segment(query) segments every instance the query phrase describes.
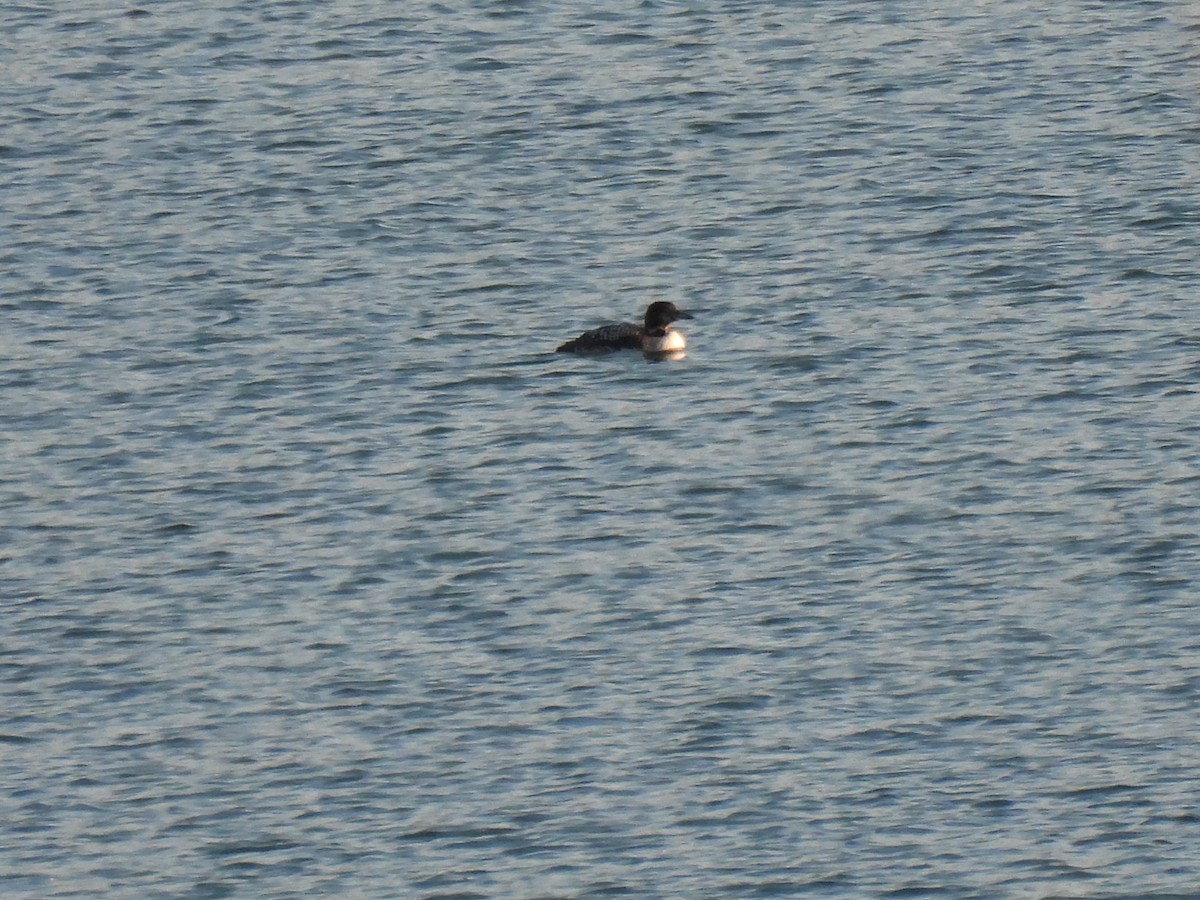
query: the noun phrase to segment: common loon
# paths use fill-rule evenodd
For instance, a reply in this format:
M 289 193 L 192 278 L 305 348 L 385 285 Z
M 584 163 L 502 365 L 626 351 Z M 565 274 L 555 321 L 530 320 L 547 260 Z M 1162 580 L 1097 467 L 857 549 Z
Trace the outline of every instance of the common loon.
M 555 352 L 605 352 L 626 349 L 639 349 L 647 353 L 673 353 L 684 350 L 686 343 L 683 335 L 669 326 L 674 320 L 694 318 L 691 314 L 679 309 L 672 302 L 658 301 L 649 305 L 644 316 L 644 325 L 627 322 L 602 326 L 585 332 L 579 336 L 558 346 Z

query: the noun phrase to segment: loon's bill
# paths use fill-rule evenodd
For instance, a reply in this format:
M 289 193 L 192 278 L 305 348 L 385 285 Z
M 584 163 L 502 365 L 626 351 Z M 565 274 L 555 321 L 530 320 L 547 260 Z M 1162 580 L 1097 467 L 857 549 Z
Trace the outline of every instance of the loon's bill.
M 675 353 L 685 349 L 686 341 L 683 334 L 671 327 L 671 323 L 680 319 L 692 319 L 692 315 L 677 308 L 672 302 L 658 301 L 650 304 L 645 313 L 643 326 L 629 322 L 605 325 L 588 331 L 556 348 L 556 352 L 596 353 L 630 349 L 641 350 L 647 353 Z

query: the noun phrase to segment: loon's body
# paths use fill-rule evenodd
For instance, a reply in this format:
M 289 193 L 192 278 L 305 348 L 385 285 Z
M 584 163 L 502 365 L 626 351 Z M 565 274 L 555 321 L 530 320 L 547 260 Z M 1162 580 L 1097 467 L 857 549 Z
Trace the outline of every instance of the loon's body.
M 686 341 L 681 333 L 671 327 L 671 323 L 679 319 L 692 319 L 690 314 L 677 308 L 672 302 L 659 301 L 648 305 L 642 325 L 629 322 L 606 325 L 588 331 L 558 347 L 556 352 L 574 352 L 593 353 L 614 351 L 624 349 L 638 349 L 650 354 L 676 353 L 685 349 Z

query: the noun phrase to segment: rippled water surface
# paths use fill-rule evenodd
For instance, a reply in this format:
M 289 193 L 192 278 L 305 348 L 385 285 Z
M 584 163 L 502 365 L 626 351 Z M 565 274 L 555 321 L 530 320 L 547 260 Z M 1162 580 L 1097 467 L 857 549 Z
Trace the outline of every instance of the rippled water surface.
M 1200 316 L 1200 16 L 1183 3 L 809 2 L 181 3 L 151 4 L 13 4 L 5 15 L 0 115 L 0 447 L 0 785 L 0 892 L 9 897 L 301 897 L 1194 896 L 1199 881 Z M 584 328 L 638 315 L 651 298 L 693 310 L 686 359 L 580 358 L 551 351 Z

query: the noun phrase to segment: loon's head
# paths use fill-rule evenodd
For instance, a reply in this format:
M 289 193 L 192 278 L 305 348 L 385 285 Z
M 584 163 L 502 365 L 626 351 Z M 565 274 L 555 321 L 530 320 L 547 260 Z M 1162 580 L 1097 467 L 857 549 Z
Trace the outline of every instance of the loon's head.
M 646 311 L 644 323 L 647 332 L 662 331 L 672 322 L 681 319 L 690 319 L 694 317 L 685 311 L 678 309 L 673 303 L 665 301 L 658 301 L 650 304 Z

